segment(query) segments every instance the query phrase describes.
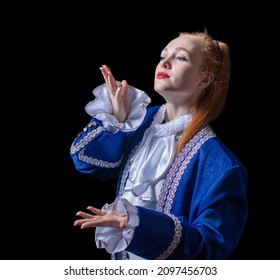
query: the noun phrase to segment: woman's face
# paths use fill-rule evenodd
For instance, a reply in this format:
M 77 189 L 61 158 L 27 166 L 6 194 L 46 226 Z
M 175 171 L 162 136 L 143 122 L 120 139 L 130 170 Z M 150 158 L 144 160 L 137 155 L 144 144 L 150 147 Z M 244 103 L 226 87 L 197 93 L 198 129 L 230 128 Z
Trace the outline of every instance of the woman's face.
M 200 48 L 200 41 L 197 39 L 189 35 L 183 35 L 171 41 L 163 50 L 161 54 L 161 59 L 156 68 L 155 72 L 154 89 L 168 101 L 175 102 L 184 102 L 182 103 L 193 102 L 202 89 L 199 86 L 202 80 L 202 76 L 200 72 L 200 68 L 202 60 L 202 56 Z

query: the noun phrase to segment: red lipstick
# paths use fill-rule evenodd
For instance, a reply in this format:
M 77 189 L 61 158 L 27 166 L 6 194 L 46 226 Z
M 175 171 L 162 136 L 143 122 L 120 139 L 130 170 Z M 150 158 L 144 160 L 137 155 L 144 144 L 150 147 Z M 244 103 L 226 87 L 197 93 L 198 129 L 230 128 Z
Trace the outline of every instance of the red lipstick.
M 160 79 L 165 79 L 171 77 L 169 75 L 163 72 L 158 72 L 157 74 L 157 78 Z

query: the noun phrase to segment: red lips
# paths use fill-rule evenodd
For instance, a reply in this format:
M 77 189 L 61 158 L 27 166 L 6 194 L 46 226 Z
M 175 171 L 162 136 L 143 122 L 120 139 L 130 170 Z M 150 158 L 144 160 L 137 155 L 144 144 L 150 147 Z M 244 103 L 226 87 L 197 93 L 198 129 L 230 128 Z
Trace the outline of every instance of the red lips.
M 169 75 L 163 72 L 158 72 L 157 75 L 158 80 L 159 79 L 163 79 L 171 77 Z

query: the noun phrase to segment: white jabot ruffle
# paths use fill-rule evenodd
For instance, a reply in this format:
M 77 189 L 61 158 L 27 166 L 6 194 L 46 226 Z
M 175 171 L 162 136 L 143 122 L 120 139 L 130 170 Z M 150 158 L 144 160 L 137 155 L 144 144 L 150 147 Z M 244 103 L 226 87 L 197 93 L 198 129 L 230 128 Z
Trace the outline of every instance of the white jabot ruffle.
M 128 117 L 124 123 L 120 123 L 115 116 L 112 115 L 112 106 L 109 94 L 106 83 L 94 89 L 93 92 L 95 99 L 91 101 L 85 106 L 85 110 L 90 116 L 94 117 L 102 122 L 104 127 L 113 134 L 119 130 L 126 131 L 131 131 L 136 129 L 140 125 L 144 118 L 146 113 L 146 108 L 151 101 L 148 95 L 143 91 L 131 86 L 128 86 L 128 99 L 130 106 L 130 112 Z
M 122 196 L 129 200 L 133 205 L 142 206 L 149 208 L 155 208 L 164 179 L 173 162 L 175 153 L 179 139 L 182 133 L 192 118 L 192 114 L 182 116 L 166 123 L 162 123 L 164 119 L 166 109 L 166 105 L 162 105 L 157 113 L 151 126 L 146 131 L 144 135 L 143 140 L 130 159 L 130 168 L 125 186 L 123 190 Z
M 95 241 L 98 248 L 105 248 L 108 253 L 116 253 L 121 251 L 125 249 L 129 244 L 132 239 L 134 232 L 135 227 L 139 225 L 139 218 L 137 214 L 137 208 L 127 201 L 126 199 L 118 197 L 112 204 L 105 204 L 101 210 L 108 211 L 112 211 L 120 215 L 128 215 L 128 223 L 124 229 L 109 227 L 97 227 L 95 233 Z

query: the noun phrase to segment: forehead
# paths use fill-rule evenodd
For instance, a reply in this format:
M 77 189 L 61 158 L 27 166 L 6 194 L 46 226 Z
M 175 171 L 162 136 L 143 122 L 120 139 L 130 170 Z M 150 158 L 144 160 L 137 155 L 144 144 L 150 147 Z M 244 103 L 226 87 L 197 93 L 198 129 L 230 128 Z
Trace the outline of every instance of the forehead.
M 174 39 L 167 44 L 166 49 L 168 50 L 177 49 L 175 48 L 185 49 L 190 53 L 195 54 L 199 54 L 200 52 L 200 48 L 201 44 L 199 40 L 199 39 L 189 35 L 183 35 Z

